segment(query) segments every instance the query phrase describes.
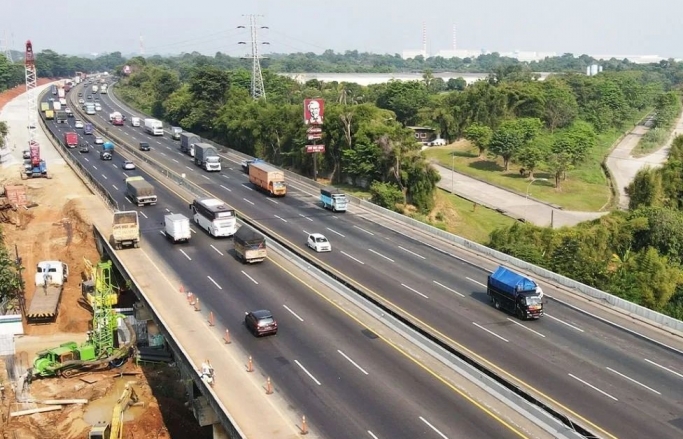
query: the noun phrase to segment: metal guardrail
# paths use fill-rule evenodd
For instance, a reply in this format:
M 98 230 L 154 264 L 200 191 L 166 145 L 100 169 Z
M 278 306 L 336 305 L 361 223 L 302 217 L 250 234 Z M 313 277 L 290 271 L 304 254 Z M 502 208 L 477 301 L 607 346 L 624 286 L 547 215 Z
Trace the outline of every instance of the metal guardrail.
M 630 315 L 659 326 L 664 329 L 670 329 L 679 333 L 683 333 L 683 321 L 671 317 L 621 298 L 551 271 L 453 234 L 377 205 L 368 201 L 351 195 L 347 195 L 348 200 L 353 204 L 394 220 L 457 245 L 484 256 L 533 274 L 562 286 L 579 292 Z M 231 154 L 243 160 L 252 159 L 253 157 L 203 138 L 202 141 L 209 143 L 225 154 Z M 306 177 L 287 170 L 283 170 L 287 179 L 297 181 L 320 188 L 326 186 Z M 136 110 L 138 114 L 145 116 L 142 112 Z M 110 92 L 116 96 L 111 86 Z
M 353 292 L 382 310 L 421 335 L 462 360 L 501 385 L 530 403 L 549 413 L 565 425 L 587 438 L 593 438 L 597 436 L 576 422 L 490 370 L 483 365 L 458 350 L 445 341 L 421 327 L 420 323 L 414 321 L 396 311 L 356 286 L 351 279 L 345 277 L 320 264 L 285 239 L 240 211 L 236 210 L 237 217 L 242 222 L 258 230 L 271 240 L 328 276 L 348 288 Z M 178 174 L 149 159 L 149 157 L 139 153 L 125 140 L 115 135 L 110 133 L 110 137 L 118 142 L 130 152 L 168 179 L 181 186 L 197 197 L 214 197 L 210 193 L 197 185 L 188 181 Z M 96 127 L 101 130 L 99 122 L 91 121 Z M 306 179 L 299 176 L 302 181 Z

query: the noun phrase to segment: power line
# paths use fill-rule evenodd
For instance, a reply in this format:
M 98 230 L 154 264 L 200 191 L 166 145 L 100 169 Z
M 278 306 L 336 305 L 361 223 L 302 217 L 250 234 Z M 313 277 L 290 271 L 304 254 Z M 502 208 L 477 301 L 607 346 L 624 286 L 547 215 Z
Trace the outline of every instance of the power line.
M 260 62 L 260 59 L 264 58 L 259 53 L 258 48 L 259 44 L 265 45 L 269 45 L 269 42 L 263 42 L 259 43 L 257 39 L 257 33 L 256 18 L 261 16 L 259 15 L 251 14 L 245 16 L 249 17 L 251 55 L 244 56 L 243 59 L 252 59 L 252 66 L 251 89 L 253 99 L 266 99 L 266 95 Z M 266 26 L 262 26 L 258 29 L 270 29 Z M 239 44 L 247 44 L 247 42 L 239 42 Z M 246 27 L 244 26 L 238 26 L 238 29 Z

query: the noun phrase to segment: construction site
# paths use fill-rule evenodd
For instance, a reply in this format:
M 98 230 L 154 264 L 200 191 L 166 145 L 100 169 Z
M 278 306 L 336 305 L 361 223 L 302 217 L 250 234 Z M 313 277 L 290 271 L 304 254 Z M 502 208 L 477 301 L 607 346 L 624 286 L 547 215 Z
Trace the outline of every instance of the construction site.
M 27 84 L 0 94 L 0 122 L 3 106 L 28 90 L 26 113 L 29 133 L 14 137 L 12 131 L 22 126 L 10 126 L 9 139 L 29 139 L 26 143 L 6 144 L 4 154 L 19 157 L 19 161 L 0 165 L 0 237 L 9 258 L 17 263 L 22 290 L 13 300 L 0 300 L 0 317 L 22 316 L 21 322 L 2 321 L 2 329 L 14 325 L 14 354 L 0 356 L 0 437 L 14 439 L 45 438 L 211 438 L 211 427 L 200 428 L 187 402 L 186 386 L 154 325 L 135 318 L 136 297 L 127 287 L 127 282 L 109 261 L 101 260 L 84 206 L 99 201 L 65 163 L 52 163 L 40 156 L 40 149 L 53 148 L 38 131 L 35 88 L 52 81 L 37 79 L 27 43 Z M 39 172 L 27 173 L 27 160 L 38 165 Z M 21 162 L 22 151 L 29 149 L 31 154 Z M 5 354 L 7 332 L 1 346 Z

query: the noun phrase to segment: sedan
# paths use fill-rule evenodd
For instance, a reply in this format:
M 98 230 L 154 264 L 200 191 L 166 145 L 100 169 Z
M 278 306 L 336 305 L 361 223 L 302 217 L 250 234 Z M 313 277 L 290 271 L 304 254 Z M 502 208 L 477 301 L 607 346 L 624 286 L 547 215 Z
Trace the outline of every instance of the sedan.
M 98 111 L 102 111 L 102 107 L 101 106 L 97 104 L 96 106 L 95 104 L 95 110 Z
M 94 143 L 97 144 L 103 144 L 104 142 L 103 138 L 98 136 L 96 137 L 95 138 Z
M 76 120 L 74 124 L 74 127 L 77 128 L 84 128 L 84 125 L 82 121 L 80 120 Z
M 324 235 L 317 233 L 313 233 L 308 236 L 307 246 L 311 248 L 317 252 L 331 252 L 331 244 Z
M 93 98 L 93 96 L 92 95 L 88 95 L 87 98 L 88 100 L 92 100 Z
M 78 100 L 79 104 L 84 104 L 85 102 L 85 100 L 81 98 L 81 99 Z
M 135 164 L 131 161 L 129 160 L 125 160 L 123 163 L 122 168 L 125 170 L 135 170 L 136 168 Z
M 277 333 L 278 325 L 272 314 L 269 310 L 257 310 L 246 314 L 245 319 L 245 325 L 252 334 L 259 336 Z

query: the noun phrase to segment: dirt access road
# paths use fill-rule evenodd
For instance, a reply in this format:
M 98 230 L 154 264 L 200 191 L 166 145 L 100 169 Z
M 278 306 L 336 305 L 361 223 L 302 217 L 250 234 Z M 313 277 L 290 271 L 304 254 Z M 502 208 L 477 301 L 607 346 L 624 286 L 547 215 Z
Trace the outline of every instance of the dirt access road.
M 30 208 L 7 213 L 7 222 L 0 224 L 5 245 L 11 252 L 16 247 L 23 260 L 27 304 L 32 299 L 34 266 L 41 260 L 60 260 L 69 264 L 70 274 L 61 302 L 58 319 L 54 324 L 25 326 L 25 336 L 16 338 L 17 354 L 15 361 L 27 368 L 38 350 L 55 346 L 68 340 L 83 341 L 92 319 L 91 310 L 81 305 L 80 282 L 85 274 L 84 258 L 96 263 L 99 259 L 89 221 L 82 211 L 84 203 L 99 202 L 67 165 L 47 163 L 52 179 L 20 180 L 20 165 L 14 164 L 0 167 L 0 189 L 7 185 L 25 185 Z M 17 403 L 12 391 L 5 391 L 7 397 L 0 401 L 0 436 L 16 439 L 59 437 L 67 439 L 86 438 L 90 422 L 110 421 L 113 407 L 127 381 L 132 381 L 142 406 L 131 408 L 125 418 L 124 434 L 126 438 L 211 437 L 211 428 L 201 429 L 188 408 L 184 405 L 185 393 L 175 368 L 163 365 L 149 368 L 128 364 L 125 369 L 131 374 L 117 379 L 112 371 L 65 379 L 58 378 L 35 381 L 30 388 L 30 395 L 37 399 L 84 398 L 91 402 L 86 405 L 70 405 L 59 411 L 9 418 L 9 413 L 37 406 Z M 0 120 L 3 120 L 2 106 L 15 98 L 22 99 L 23 86 L 0 94 Z M 0 357 L 0 383 L 10 390 L 5 361 Z M 23 146 L 17 145 L 10 154 L 20 163 Z M 42 133 L 38 140 L 43 148 L 53 148 Z M 25 128 L 14 124 L 7 139 L 12 142 L 12 130 Z M 43 85 L 51 80 L 40 80 Z

